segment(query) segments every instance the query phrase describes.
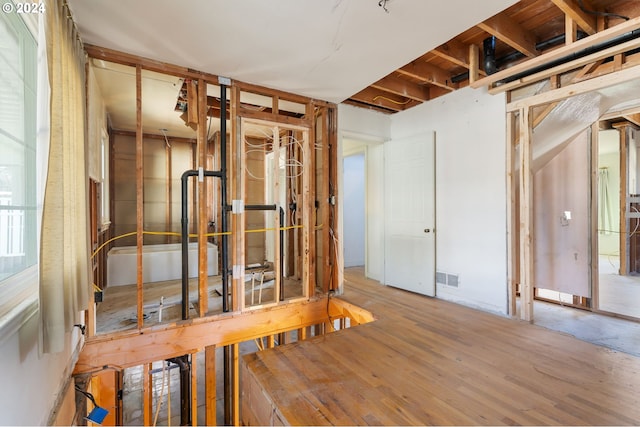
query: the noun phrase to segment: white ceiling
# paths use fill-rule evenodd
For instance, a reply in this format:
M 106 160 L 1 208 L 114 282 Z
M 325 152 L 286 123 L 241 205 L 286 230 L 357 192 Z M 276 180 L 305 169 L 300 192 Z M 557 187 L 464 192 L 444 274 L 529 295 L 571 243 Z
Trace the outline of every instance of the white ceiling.
M 111 0 L 67 0 L 84 42 L 280 90 L 338 103 L 402 66 L 480 22 L 513 4 L 517 0 L 387 0 L 386 5 L 388 13 L 379 6 L 379 0 L 191 0 L 187 1 L 159 0 L 116 1 Z

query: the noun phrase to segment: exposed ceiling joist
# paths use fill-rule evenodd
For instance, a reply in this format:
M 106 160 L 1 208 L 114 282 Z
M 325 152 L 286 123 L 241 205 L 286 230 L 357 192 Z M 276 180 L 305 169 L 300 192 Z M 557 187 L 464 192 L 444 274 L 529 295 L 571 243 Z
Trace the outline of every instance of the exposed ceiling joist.
M 350 99 L 363 103 L 382 107 L 387 110 L 398 111 L 402 111 L 406 106 L 414 104 L 411 99 L 393 94 L 369 87 L 352 96 Z
M 576 22 L 579 27 L 588 34 L 593 36 L 597 31 L 597 22 L 595 15 L 591 15 L 583 11 L 581 7 L 577 4 L 575 0 L 551 0 L 562 12 Z
M 423 102 L 430 99 L 429 88 L 392 75 L 389 75 L 371 85 L 371 87 L 387 92 Z
M 379 112 L 386 114 L 393 114 L 399 111 L 394 110 L 390 110 L 386 108 L 366 102 L 356 100 L 352 97 L 342 102 L 345 104 L 367 109 Z
M 431 52 L 435 55 L 450 62 L 465 68 L 470 69 L 469 52 L 469 46 L 462 43 L 454 39 L 438 47 Z M 479 70 L 480 75 L 487 75 L 483 70 Z
M 535 47 L 535 39 L 532 35 L 516 22 L 504 14 L 499 14 L 479 24 L 478 27 L 519 51 L 527 56 L 532 57 L 537 56 L 538 52 Z
M 420 81 L 438 86 L 453 92 L 459 86 L 451 81 L 451 76 L 449 73 L 442 69 L 427 63 L 421 60 L 416 60 L 396 71 L 401 74 L 408 76 Z

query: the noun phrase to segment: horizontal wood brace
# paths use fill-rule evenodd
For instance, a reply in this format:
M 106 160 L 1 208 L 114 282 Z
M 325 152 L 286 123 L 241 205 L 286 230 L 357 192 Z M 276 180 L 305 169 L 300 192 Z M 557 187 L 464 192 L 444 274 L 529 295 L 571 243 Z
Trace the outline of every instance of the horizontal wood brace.
M 373 315 L 365 310 L 351 304 L 335 299 L 330 300 L 328 305 L 326 298 L 322 297 L 307 301 L 298 301 L 243 313 L 237 312 L 192 319 L 176 323 L 105 335 L 100 335 L 88 338 L 81 352 L 75 368 L 75 374 L 90 372 L 106 367 L 116 367 L 120 369 L 202 351 L 209 346 L 225 346 L 328 322 L 334 317 L 344 316 L 349 317 L 357 324 L 373 320 Z

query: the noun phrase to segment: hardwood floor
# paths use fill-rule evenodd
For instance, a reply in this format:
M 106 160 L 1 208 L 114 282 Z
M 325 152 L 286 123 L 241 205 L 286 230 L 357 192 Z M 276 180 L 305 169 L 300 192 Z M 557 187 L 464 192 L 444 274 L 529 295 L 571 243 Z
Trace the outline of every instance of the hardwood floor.
M 345 271 L 346 281 L 344 299 L 370 311 L 377 317 L 376 321 L 284 346 L 244 356 L 241 370 L 243 375 L 242 420 L 245 424 L 339 425 L 478 425 L 636 425 L 640 424 L 640 358 L 601 347 L 527 323 L 497 316 L 440 300 L 420 296 L 363 279 L 360 269 Z

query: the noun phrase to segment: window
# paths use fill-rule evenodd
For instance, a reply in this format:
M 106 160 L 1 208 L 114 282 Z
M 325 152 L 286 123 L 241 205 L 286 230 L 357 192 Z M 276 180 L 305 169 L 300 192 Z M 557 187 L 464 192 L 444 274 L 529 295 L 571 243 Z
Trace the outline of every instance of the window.
M 36 174 L 36 116 L 37 42 L 18 14 L 1 13 L 0 18 L 0 103 L 0 318 L 6 313 L 2 311 L 2 307 L 19 301 L 8 301 L 10 293 L 16 298 L 15 292 L 6 290 L 14 285 L 12 278 L 16 277 L 37 264 L 37 197 Z

